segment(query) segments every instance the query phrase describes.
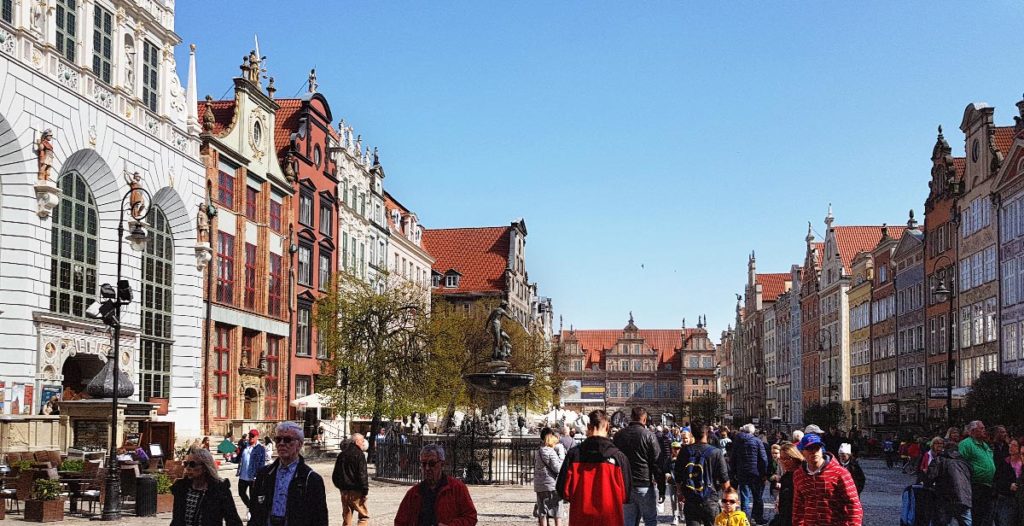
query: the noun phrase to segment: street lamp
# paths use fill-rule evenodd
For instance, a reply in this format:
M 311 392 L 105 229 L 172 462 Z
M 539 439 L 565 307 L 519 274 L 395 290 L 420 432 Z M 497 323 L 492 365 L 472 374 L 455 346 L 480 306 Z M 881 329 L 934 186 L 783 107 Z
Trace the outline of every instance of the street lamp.
M 107 359 L 113 362 L 111 368 L 111 431 L 109 445 L 108 475 L 105 484 L 105 498 L 100 521 L 121 520 L 120 472 L 117 468 L 117 425 L 120 382 L 120 351 L 121 307 L 130 303 L 132 299 L 132 291 L 128 280 L 122 279 L 123 243 L 126 238 L 135 251 L 144 251 L 148 239 L 145 220 L 150 213 L 151 195 L 141 186 L 139 174 L 135 173 L 128 177 L 130 188 L 122 198 L 117 233 L 118 244 L 116 274 L 117 289 L 107 284 L 101 285 L 101 300 L 93 303 L 86 312 L 89 317 L 100 319 L 113 330 L 112 354 Z M 105 378 L 90 383 L 90 393 L 95 383 L 100 392 L 107 393 Z M 129 381 L 125 387 L 123 397 L 131 396 L 135 388 Z M 128 236 L 125 235 L 125 210 L 130 216 Z
M 947 416 L 947 427 L 952 427 L 953 423 L 952 408 L 952 393 L 955 364 L 953 359 L 954 341 L 955 334 L 953 330 L 954 314 L 953 299 L 955 295 L 953 282 L 955 269 L 952 261 L 947 255 L 941 255 L 936 259 L 935 267 L 939 267 L 941 262 L 945 261 L 945 265 L 935 272 L 938 283 L 933 293 L 938 302 L 948 301 L 947 340 L 946 408 Z

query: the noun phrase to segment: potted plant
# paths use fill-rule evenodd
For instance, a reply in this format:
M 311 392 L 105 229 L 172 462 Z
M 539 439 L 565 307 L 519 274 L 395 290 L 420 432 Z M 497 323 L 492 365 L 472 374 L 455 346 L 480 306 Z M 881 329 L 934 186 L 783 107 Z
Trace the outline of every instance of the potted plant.
M 19 460 L 12 463 L 12 469 L 17 475 L 15 486 L 17 493 L 18 500 L 27 500 L 31 495 L 36 474 L 32 467 L 32 461 L 28 460 Z
M 84 471 L 84 459 L 66 459 L 60 463 L 58 470 L 62 472 L 80 472 Z
M 173 505 L 174 501 L 171 492 L 171 487 L 173 483 L 172 478 L 165 473 L 158 473 L 155 477 L 156 481 L 157 501 L 157 513 L 173 512 Z
M 31 499 L 25 501 L 24 520 L 36 522 L 49 522 L 62 521 L 64 517 L 64 501 L 61 494 L 61 487 L 58 480 L 44 479 L 35 480 L 33 488 L 33 494 Z

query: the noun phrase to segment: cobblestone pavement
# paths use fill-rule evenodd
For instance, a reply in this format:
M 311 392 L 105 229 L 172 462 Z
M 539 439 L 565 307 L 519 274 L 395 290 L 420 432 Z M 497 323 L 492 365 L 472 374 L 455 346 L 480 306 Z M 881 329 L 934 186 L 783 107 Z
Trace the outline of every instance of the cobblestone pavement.
M 865 459 L 861 462 L 867 477 L 867 481 L 862 500 L 865 510 L 864 526 L 898 525 L 902 491 L 914 478 L 894 470 L 887 470 L 881 460 Z M 537 524 L 532 515 L 534 495 L 531 486 L 500 487 L 472 486 L 470 491 L 478 510 L 479 523 L 483 525 L 524 524 Z M 368 504 L 371 515 L 371 525 L 392 525 L 397 507 L 409 487 L 372 481 Z M 312 466 L 324 477 L 328 487 L 328 505 L 331 525 L 341 525 L 341 508 L 340 499 L 330 482 L 330 475 L 334 462 L 324 461 L 313 461 Z M 162 514 L 155 517 L 127 517 L 119 523 L 135 526 L 164 526 L 170 522 L 170 514 Z M 66 516 L 64 523 L 82 525 L 93 522 L 88 518 Z M 19 514 L 9 514 L 1 524 L 25 523 Z M 225 469 L 221 474 L 231 479 L 233 489 L 237 488 L 237 482 L 232 471 Z M 659 523 L 669 524 L 670 516 L 661 516 Z M 245 509 L 236 495 L 236 504 L 240 510 Z M 768 504 L 766 514 L 769 518 L 773 512 Z

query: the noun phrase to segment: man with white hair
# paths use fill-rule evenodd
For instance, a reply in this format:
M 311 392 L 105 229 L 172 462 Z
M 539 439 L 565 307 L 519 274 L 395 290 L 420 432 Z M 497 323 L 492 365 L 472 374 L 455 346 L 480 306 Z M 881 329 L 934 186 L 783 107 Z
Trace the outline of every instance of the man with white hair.
M 286 421 L 278 424 L 275 430 L 274 440 L 278 458 L 271 464 L 260 469 L 253 484 L 250 526 L 322 526 L 329 523 L 324 480 L 306 464 L 299 453 L 303 444 L 304 436 L 302 426 L 294 422 Z
M 970 465 L 971 479 L 971 509 L 972 525 L 977 526 L 990 526 L 992 522 L 993 493 L 992 487 L 995 471 L 994 457 L 992 449 L 986 440 L 986 427 L 979 419 L 969 423 L 965 430 L 969 437 L 960 441 L 958 448 L 959 455 Z
M 749 423 L 742 426 L 732 442 L 732 447 L 729 457 L 731 478 L 734 487 L 738 488 L 742 509 L 754 524 L 765 524 L 763 493 L 768 474 L 768 458 L 766 449 L 763 442 L 754 435 L 756 427 Z
M 792 441 L 794 445 L 799 443 L 800 441 L 803 437 L 805 433 L 801 430 L 797 429 L 792 432 Z
M 368 492 L 368 478 L 366 458 L 364 453 L 368 448 L 368 442 L 363 435 L 356 433 L 346 443 L 337 458 L 332 477 L 333 484 L 340 490 L 343 514 L 343 526 L 350 526 L 353 512 L 358 515 L 358 526 L 367 526 L 370 518 L 366 503 Z

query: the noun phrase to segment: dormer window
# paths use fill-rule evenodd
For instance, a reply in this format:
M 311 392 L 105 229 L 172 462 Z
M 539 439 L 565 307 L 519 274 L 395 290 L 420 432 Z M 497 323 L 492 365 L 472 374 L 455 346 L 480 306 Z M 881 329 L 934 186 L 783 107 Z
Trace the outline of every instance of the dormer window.
M 441 276 L 439 273 L 433 272 L 431 276 L 431 281 L 432 287 L 439 287 L 441 282 Z
M 458 288 L 459 286 L 461 276 L 458 272 L 454 270 L 449 270 L 445 275 L 445 288 Z

